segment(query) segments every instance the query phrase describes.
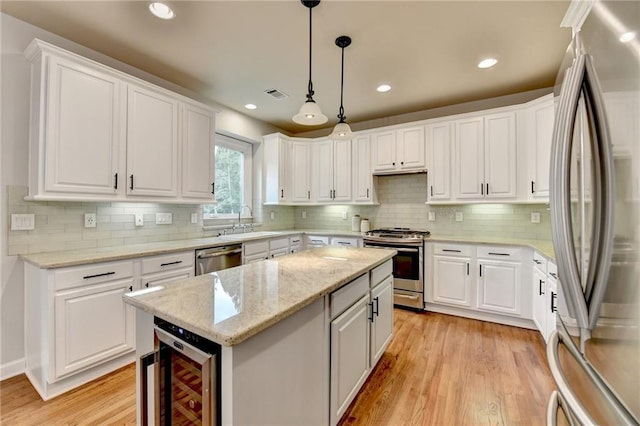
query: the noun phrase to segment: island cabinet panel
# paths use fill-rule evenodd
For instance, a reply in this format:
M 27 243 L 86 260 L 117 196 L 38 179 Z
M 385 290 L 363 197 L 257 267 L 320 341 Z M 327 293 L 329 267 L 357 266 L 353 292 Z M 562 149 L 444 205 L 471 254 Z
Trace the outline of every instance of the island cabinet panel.
M 370 364 L 372 369 L 379 360 L 393 337 L 393 277 L 388 276 L 385 280 L 372 289 L 371 294 L 371 300 L 373 304 L 373 314 L 375 318 L 371 325 L 371 339 Z

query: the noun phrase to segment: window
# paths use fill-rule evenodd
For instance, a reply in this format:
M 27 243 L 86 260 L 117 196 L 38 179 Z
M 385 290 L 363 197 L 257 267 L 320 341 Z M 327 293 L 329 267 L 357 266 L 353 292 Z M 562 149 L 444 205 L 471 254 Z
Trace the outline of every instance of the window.
M 251 204 L 252 194 L 251 188 L 252 176 L 252 144 L 223 135 L 215 134 L 215 194 L 216 204 L 203 205 L 203 219 L 216 219 L 237 217 L 238 211 L 242 206 Z M 250 212 L 246 208 L 242 213 L 246 216 Z

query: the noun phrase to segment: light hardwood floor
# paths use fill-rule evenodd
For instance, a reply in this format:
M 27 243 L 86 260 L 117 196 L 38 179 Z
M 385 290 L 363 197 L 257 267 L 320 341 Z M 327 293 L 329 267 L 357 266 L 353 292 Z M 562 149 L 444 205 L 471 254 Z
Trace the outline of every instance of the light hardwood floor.
M 416 313 L 395 309 L 394 340 L 341 421 L 341 425 L 543 425 L 546 403 L 553 384 L 546 362 L 542 337 L 534 331 L 432 313 Z M 41 400 L 24 375 L 0 382 L 0 424 L 5 425 L 72 425 L 135 424 L 135 368 L 132 364 L 89 384 L 47 402 Z

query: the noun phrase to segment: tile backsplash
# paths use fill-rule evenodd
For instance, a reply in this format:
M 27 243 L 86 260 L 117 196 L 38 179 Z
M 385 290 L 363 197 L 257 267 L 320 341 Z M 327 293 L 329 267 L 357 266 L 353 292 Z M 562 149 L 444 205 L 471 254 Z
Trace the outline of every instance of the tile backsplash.
M 253 219 L 263 225 L 257 230 L 271 230 L 297 228 L 302 229 L 351 230 L 351 216 L 358 214 L 371 220 L 371 228 L 399 226 L 430 230 L 432 234 L 506 237 L 549 240 L 551 236 L 548 204 L 479 204 L 432 206 L 425 205 L 427 190 L 426 174 L 414 174 L 378 177 L 376 187 L 379 205 L 373 206 L 343 205 L 321 206 L 264 206 L 254 199 Z M 7 231 L 7 254 L 12 255 L 42 252 L 104 247 L 183 239 L 216 236 L 220 230 L 204 230 L 202 226 L 202 206 L 195 205 L 113 202 L 33 202 L 24 200 L 28 189 L 23 186 L 6 186 L 8 222 L 12 213 L 33 213 L 35 217 L 35 231 Z M 155 213 L 172 213 L 172 225 L 155 225 Z M 96 228 L 84 228 L 84 213 L 97 213 L 97 224 Z M 143 214 L 144 226 L 136 227 L 134 221 L 135 214 Z M 531 212 L 540 212 L 540 223 L 531 223 Z M 191 224 L 191 213 L 198 213 L 198 224 Z M 459 222 L 455 220 L 457 211 L 462 213 L 463 220 Z M 435 221 L 429 221 L 429 212 L 435 213 Z M 230 224 L 231 220 L 216 222 L 220 224 Z M 304 211 L 306 219 L 301 218 Z M 347 219 L 342 219 L 345 212 Z
M 433 234 L 452 235 L 487 236 L 550 240 L 551 234 L 548 204 L 485 204 L 441 205 L 437 206 L 425 205 L 427 198 L 427 183 L 426 174 L 382 176 L 378 177 L 376 186 L 379 205 L 373 206 L 300 206 L 295 208 L 295 228 L 351 230 L 351 217 L 356 214 L 371 221 L 371 228 L 390 227 L 407 227 L 430 230 Z M 540 212 L 540 223 L 531 223 L 531 212 Z M 457 212 L 462 213 L 462 222 L 455 221 Z M 429 221 L 429 212 L 435 213 L 435 221 Z M 343 215 L 346 210 L 347 220 L 343 219 Z M 305 212 L 306 219 L 301 218 Z

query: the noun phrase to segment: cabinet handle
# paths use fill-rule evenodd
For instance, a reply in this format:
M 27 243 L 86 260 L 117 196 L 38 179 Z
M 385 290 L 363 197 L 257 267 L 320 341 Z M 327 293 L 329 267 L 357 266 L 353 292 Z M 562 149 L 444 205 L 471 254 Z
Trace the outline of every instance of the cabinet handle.
M 542 288 L 543 288 L 544 280 L 541 280 L 540 278 L 539 283 L 539 295 L 541 295 L 545 294 Z
M 491 252 L 490 252 L 487 254 L 491 255 L 502 256 L 510 256 L 510 254 L 508 253 Z
M 111 271 L 113 272 L 108 272 L 104 273 L 91 275 L 83 276 L 83 279 L 88 279 L 100 277 L 105 276 L 113 275 L 117 272 Z
M 281 198 L 284 198 L 284 191 L 285 190 L 281 189 Z
M 367 194 L 366 197 L 369 198 L 369 188 L 367 188 L 366 193 Z
M 442 249 L 443 252 L 448 252 L 461 253 L 461 250 L 453 249 Z
M 550 301 L 550 310 L 553 314 L 554 313 L 557 311 L 557 307 L 555 303 L 557 296 L 558 295 L 554 292 L 551 292 Z
M 215 182 L 212 182 L 211 187 L 212 187 L 211 194 L 214 195 L 215 193 Z
M 375 303 L 375 309 L 372 313 L 372 314 L 376 314 L 374 315 L 379 316 L 379 297 L 377 297 L 373 299 Z
M 479 265 L 479 274 L 481 278 L 482 276 L 482 265 Z
M 179 264 L 183 262 L 183 261 L 179 260 L 181 261 L 176 261 L 172 262 L 162 263 L 160 266 L 162 267 L 172 265 Z
M 480 184 L 481 190 L 481 195 L 484 195 L 484 184 L 482 183 Z
M 132 173 L 130 176 L 130 190 L 133 190 L 134 188 L 134 176 Z
M 467 275 L 471 274 L 470 273 L 470 265 L 467 261 Z
M 555 279 L 557 279 L 558 278 L 556 273 L 549 273 L 549 275 L 550 275 Z
M 129 286 L 128 288 L 131 293 L 133 290 L 133 286 Z
M 534 185 L 534 181 L 531 181 L 531 192 L 532 194 L 535 193 Z
M 149 288 L 150 283 L 148 281 L 145 285 L 146 288 Z
M 404 162 L 402 160 L 401 165 L 404 165 Z
M 392 162 L 392 165 L 394 166 L 397 164 L 394 162 Z
M 430 196 L 433 197 L 433 187 L 431 184 L 430 189 Z
M 486 183 L 486 195 L 489 195 L 489 185 L 490 184 Z
M 117 190 L 118 188 L 118 173 L 115 173 L 114 176 L 114 189 Z
M 367 304 L 370 308 L 370 310 L 371 316 L 367 318 L 373 323 L 374 321 L 374 317 L 373 302 Z
M 533 259 L 533 262 L 539 265 L 542 263 L 542 262 L 536 259 Z
M 310 199 L 310 191 L 308 191 L 308 199 Z

